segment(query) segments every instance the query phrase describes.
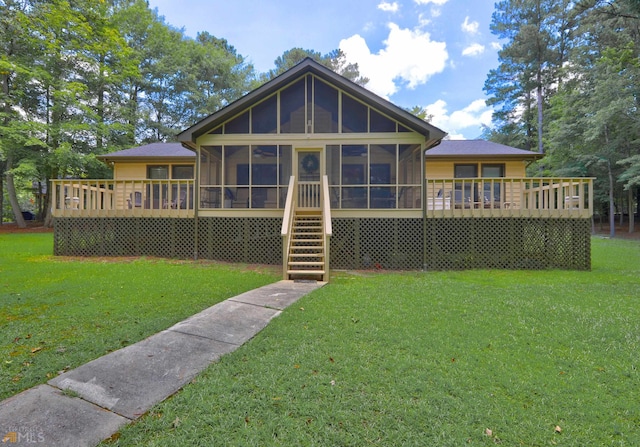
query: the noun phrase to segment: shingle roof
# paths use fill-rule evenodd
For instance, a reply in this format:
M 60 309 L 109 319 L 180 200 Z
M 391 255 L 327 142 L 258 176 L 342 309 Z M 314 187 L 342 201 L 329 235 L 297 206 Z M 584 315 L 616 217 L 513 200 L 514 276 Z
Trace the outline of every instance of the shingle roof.
M 534 159 L 543 157 L 538 153 L 524 150 L 505 145 L 484 140 L 443 140 L 439 145 L 426 151 L 425 156 L 429 158 L 469 157 L 497 157 L 495 156 L 514 158 L 529 158 Z
M 115 152 L 99 156 L 99 158 L 105 161 L 112 160 L 123 160 L 133 158 L 137 159 L 144 158 L 159 158 L 157 157 L 180 159 L 195 159 L 195 153 L 191 150 L 186 148 L 180 143 L 162 143 L 158 142 Z
M 404 125 L 410 129 L 423 135 L 434 142 L 445 137 L 447 133 L 419 118 L 361 86 L 334 72 L 311 58 L 306 58 L 295 66 L 232 103 L 207 117 L 179 134 L 177 139 L 188 144 L 194 143 L 199 136 L 205 134 L 233 116 L 250 107 L 307 73 L 311 73 L 386 114 Z

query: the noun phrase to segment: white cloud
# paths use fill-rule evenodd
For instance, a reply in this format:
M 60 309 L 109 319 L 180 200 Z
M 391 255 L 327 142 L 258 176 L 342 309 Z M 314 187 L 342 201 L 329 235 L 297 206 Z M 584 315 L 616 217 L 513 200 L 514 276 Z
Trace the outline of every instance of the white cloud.
M 418 17 L 418 26 L 420 27 L 424 27 L 428 25 L 432 22 L 430 18 L 424 16 L 426 15 L 422 13 L 420 13 Z
M 482 45 L 477 43 L 474 43 L 469 46 L 462 51 L 462 55 L 465 56 L 477 56 L 483 54 L 485 50 L 485 46 Z
M 461 135 L 461 130 L 484 125 L 489 126 L 491 122 L 493 110 L 485 104 L 485 99 L 479 99 L 472 102 L 464 108 L 449 114 L 447 108 L 447 103 L 443 100 L 438 100 L 434 103 L 426 106 L 427 113 L 434 116 L 430 123 L 449 133 L 451 139 L 458 139 Z
M 479 24 L 477 21 L 469 22 L 469 18 L 470 17 L 466 16 L 464 21 L 461 26 L 461 29 L 465 32 L 469 34 L 478 34 Z
M 378 9 L 382 10 L 382 11 L 395 13 L 399 10 L 399 6 L 397 2 L 389 3 L 385 1 L 383 1 L 378 5 Z
M 439 5 L 443 5 L 449 1 L 447 0 L 414 0 L 416 4 L 423 5 L 432 4 Z
M 414 88 L 425 83 L 431 76 L 444 70 L 448 57 L 445 42 L 432 41 L 429 33 L 418 30 L 402 29 L 394 23 L 389 23 L 389 36 L 384 42 L 385 47 L 376 54 L 372 54 L 365 40 L 359 35 L 355 35 L 341 41 L 338 46 L 346 55 L 348 61 L 358 63 L 360 72 L 364 76 L 370 79 L 366 87 L 377 94 L 387 98 L 397 92 L 401 83 L 406 83 L 409 88 Z
M 498 51 L 502 49 L 502 44 L 501 44 L 498 42 L 492 42 L 491 45 L 492 49 Z

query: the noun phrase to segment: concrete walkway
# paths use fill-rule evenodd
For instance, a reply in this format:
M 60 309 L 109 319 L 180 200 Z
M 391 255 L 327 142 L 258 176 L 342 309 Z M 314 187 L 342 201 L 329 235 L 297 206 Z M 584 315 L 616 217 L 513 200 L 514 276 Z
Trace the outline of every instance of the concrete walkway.
M 56 446 L 94 446 L 146 412 L 155 404 L 162 401 L 180 389 L 210 364 L 225 354 L 234 351 L 260 331 L 283 310 L 301 297 L 322 286 L 325 283 L 282 281 L 242 294 L 215 305 L 169 328 L 142 341 L 106 355 L 50 380 L 47 384 L 40 385 L 0 402 L 0 441 L 12 446 L 29 445 Z

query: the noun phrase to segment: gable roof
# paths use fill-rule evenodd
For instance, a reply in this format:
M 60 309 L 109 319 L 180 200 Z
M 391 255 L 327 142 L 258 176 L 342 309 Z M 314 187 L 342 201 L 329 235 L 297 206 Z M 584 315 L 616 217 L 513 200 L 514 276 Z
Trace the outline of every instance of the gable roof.
M 501 144 L 485 140 L 443 140 L 438 146 L 428 150 L 424 153 L 427 159 L 442 158 L 467 158 L 471 157 L 476 158 L 505 158 L 528 159 L 532 160 L 542 158 L 543 154 L 524 150 Z
M 192 161 L 195 159 L 195 153 L 191 150 L 184 147 L 182 143 L 166 143 L 158 142 L 149 144 L 98 156 L 102 161 L 107 162 L 137 161 L 144 159 L 154 159 L 158 158 Z
M 205 118 L 182 132 L 178 136 L 178 140 L 187 144 L 195 143 L 198 137 L 212 130 L 221 124 L 304 75 L 310 73 L 369 105 L 401 123 L 410 129 L 423 135 L 428 139 L 436 141 L 445 137 L 447 133 L 430 124 L 359 85 L 336 73 L 311 58 L 306 58 L 295 66 L 232 103 Z

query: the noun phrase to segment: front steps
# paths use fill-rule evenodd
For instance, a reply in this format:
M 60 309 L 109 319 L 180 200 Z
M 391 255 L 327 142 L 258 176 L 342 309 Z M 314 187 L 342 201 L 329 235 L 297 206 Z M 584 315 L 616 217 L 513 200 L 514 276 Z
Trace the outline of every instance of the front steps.
M 291 230 L 291 238 L 287 262 L 287 277 L 290 279 L 306 279 L 322 281 L 326 279 L 325 264 L 326 249 L 322 215 L 320 211 L 297 211 L 294 217 Z

